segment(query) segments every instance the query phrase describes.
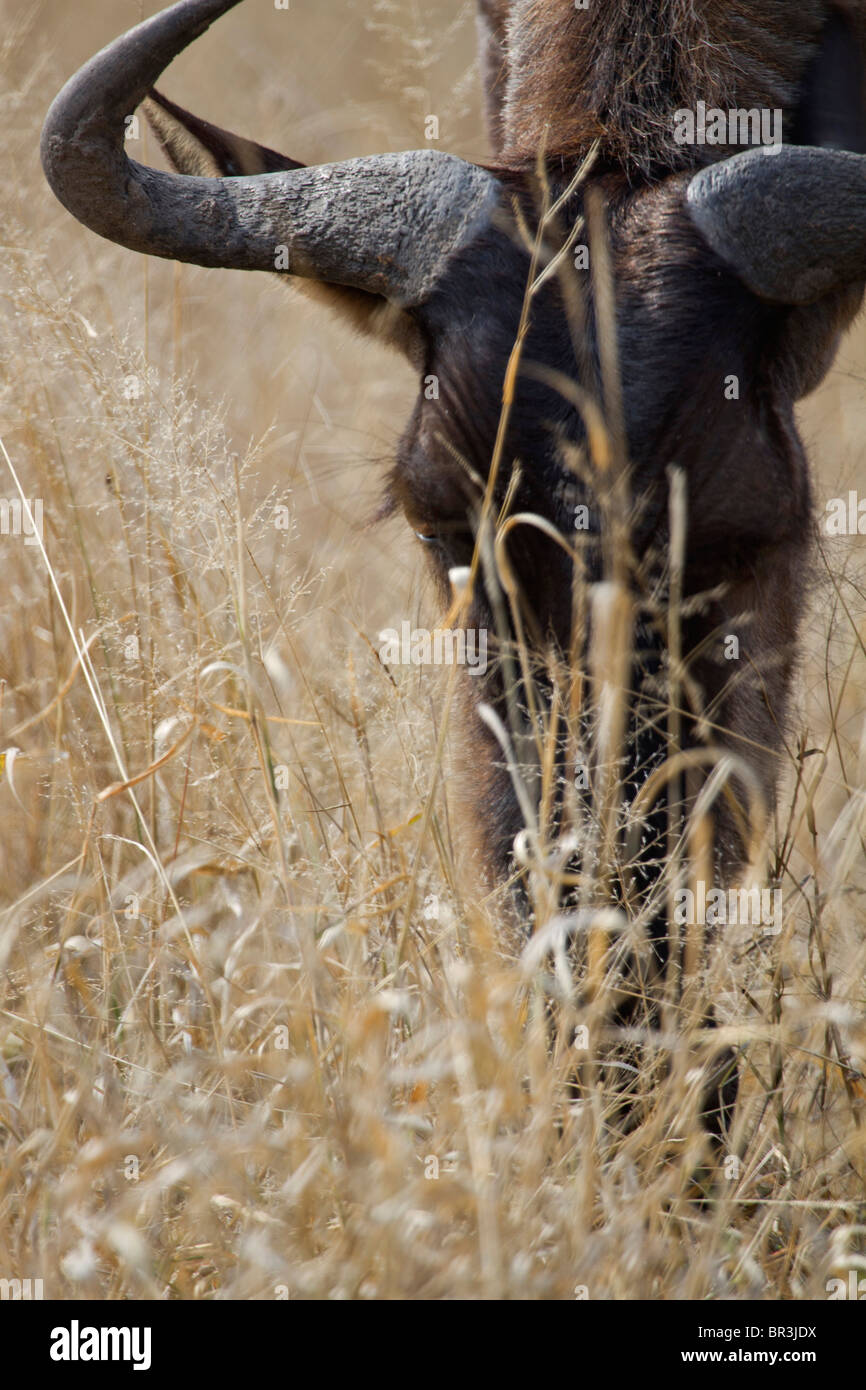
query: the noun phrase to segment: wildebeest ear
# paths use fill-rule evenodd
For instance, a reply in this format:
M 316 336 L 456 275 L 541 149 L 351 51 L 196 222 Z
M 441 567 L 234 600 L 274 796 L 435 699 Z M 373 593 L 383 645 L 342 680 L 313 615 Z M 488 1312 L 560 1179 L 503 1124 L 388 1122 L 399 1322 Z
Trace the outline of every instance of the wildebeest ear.
M 244 176 L 305 167 L 301 163 L 266 147 L 222 129 L 189 113 L 153 88 L 143 103 L 145 114 L 166 156 L 176 171 L 183 174 L 203 177 Z
M 866 155 L 832 149 L 785 145 L 756 148 L 706 167 L 691 179 L 686 195 L 691 218 L 713 250 L 756 296 L 782 304 L 806 304 L 866 278 Z
M 251 176 L 306 167 L 301 162 L 203 120 L 152 89 L 143 104 L 143 110 L 166 157 L 176 172 L 184 175 L 209 178 Z M 293 278 L 292 288 L 335 311 L 356 330 L 374 337 L 404 353 L 415 364 L 424 358 L 417 328 L 410 318 L 381 297 L 352 287 L 328 284 Z

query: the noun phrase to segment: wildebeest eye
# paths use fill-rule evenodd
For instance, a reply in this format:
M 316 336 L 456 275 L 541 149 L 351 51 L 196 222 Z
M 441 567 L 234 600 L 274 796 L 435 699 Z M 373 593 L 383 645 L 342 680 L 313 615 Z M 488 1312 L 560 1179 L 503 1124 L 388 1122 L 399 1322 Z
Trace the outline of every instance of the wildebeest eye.
M 471 555 L 474 545 L 474 537 L 470 526 L 463 519 L 459 521 L 438 521 L 434 524 L 426 523 L 411 523 L 416 538 L 427 548 L 440 551 L 452 563 L 463 563 L 467 555 Z

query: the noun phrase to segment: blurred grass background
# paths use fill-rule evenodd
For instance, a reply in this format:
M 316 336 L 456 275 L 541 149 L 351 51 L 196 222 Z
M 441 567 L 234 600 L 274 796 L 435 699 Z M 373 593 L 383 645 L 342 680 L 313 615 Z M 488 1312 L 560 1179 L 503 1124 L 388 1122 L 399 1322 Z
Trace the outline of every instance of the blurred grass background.
M 864 538 L 821 539 L 793 733 L 810 753 L 779 810 L 788 926 L 782 938 L 731 945 L 716 982 L 746 1057 L 743 1106 L 721 1197 L 703 1210 L 685 1200 L 702 1136 L 682 1078 L 658 1101 L 663 1119 L 612 1147 L 601 1122 L 602 1098 L 566 1105 L 566 1069 L 548 1063 L 543 1009 L 479 898 L 454 778 L 439 781 L 428 837 L 419 839 L 442 712 L 442 685 L 430 671 L 384 671 L 374 652 L 381 627 L 436 622 L 417 547 L 401 520 L 369 524 L 416 388 L 409 367 L 265 276 L 209 271 L 137 257 L 92 237 L 55 203 L 38 168 L 38 134 L 47 105 L 65 78 L 109 39 L 159 6 L 134 0 L 1 0 L 4 147 L 0 431 L 28 498 L 43 498 L 45 543 L 63 601 L 92 665 L 93 696 L 38 548 L 0 536 L 4 592 L 0 632 L 0 1277 L 43 1277 L 46 1297 L 825 1297 L 826 1281 L 863 1256 L 864 882 Z M 162 89 L 196 113 L 310 163 L 423 145 L 426 116 L 439 116 L 439 147 L 485 159 L 471 4 L 354 0 L 344 5 L 246 0 L 171 68 Z M 862 320 L 842 344 L 833 374 L 800 411 L 819 504 L 865 485 L 866 333 Z M 106 724 L 131 776 L 167 760 L 128 793 L 99 796 L 121 779 Z M 5 461 L 0 496 L 16 496 Z M 275 507 L 288 507 L 288 529 L 274 526 Z M 154 158 L 144 130 L 135 157 Z

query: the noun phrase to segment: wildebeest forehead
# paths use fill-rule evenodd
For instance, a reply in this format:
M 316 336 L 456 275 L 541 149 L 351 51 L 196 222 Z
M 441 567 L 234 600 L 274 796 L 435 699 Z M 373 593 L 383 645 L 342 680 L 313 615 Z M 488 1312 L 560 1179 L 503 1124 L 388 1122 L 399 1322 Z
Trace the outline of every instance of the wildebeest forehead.
M 455 257 L 431 299 L 418 313 L 427 345 L 419 401 L 405 438 L 394 488 L 417 530 L 425 521 L 452 521 L 479 501 L 502 417 L 504 385 L 511 365 L 530 280 L 530 253 L 514 228 L 500 223 Z M 732 362 L 741 339 L 738 311 L 754 322 L 763 312 L 709 250 L 686 213 L 684 179 L 633 190 L 621 179 L 607 177 L 594 186 L 606 206 L 600 229 L 610 253 L 619 336 L 630 348 L 621 355 L 627 414 L 643 434 L 668 416 L 672 389 L 681 383 L 685 363 L 701 356 L 686 349 L 708 337 L 701 329 L 719 319 L 719 330 L 708 343 L 723 359 L 729 339 Z M 557 274 L 528 302 L 528 324 L 510 394 L 501 488 L 509 486 L 512 463 L 519 463 L 524 477 L 523 493 L 540 493 L 539 505 L 546 516 L 557 510 L 563 441 L 580 447 L 586 435 L 584 418 L 562 382 L 573 381 L 597 400 L 601 399 L 594 265 L 596 250 L 585 226 L 561 268 L 572 294 L 567 303 Z M 583 222 L 583 207 L 575 199 L 563 216 L 557 239 L 548 235 L 533 271 L 537 275 Z M 534 210 L 529 190 L 523 202 L 527 226 L 531 227 Z

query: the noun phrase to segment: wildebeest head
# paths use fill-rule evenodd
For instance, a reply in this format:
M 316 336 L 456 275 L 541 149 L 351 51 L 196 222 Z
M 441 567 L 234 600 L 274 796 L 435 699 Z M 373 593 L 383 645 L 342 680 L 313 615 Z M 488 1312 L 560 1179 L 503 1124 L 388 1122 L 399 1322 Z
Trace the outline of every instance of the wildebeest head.
M 69 83 L 50 110 L 43 137 L 43 166 L 58 197 L 86 226 L 132 249 L 208 266 L 284 271 L 303 278 L 355 323 L 406 352 L 423 384 L 390 481 L 390 494 L 422 541 L 444 593 L 452 568 L 477 562 L 470 625 L 497 629 L 497 604 L 537 652 L 575 653 L 573 538 L 579 509 L 588 517 L 583 555 L 590 579 L 617 565 L 638 598 L 658 584 L 646 556 L 665 553 L 671 464 L 684 476 L 687 517 L 682 592 L 716 594 L 686 625 L 692 677 L 711 728 L 748 744 L 766 790 L 788 689 L 810 515 L 809 475 L 793 421 L 793 403 L 824 376 L 841 331 L 856 311 L 866 270 L 866 169 L 860 53 L 862 5 L 800 0 L 617 0 L 578 11 L 570 0 L 479 0 L 483 69 L 495 162 L 485 169 L 433 149 L 310 168 L 197 119 L 151 89 L 171 59 L 239 0 L 185 0 L 111 44 Z M 683 138 L 676 117 L 715 110 L 781 114 L 784 144 L 742 151 L 730 129 L 718 139 Z M 486 844 L 498 867 L 505 865 L 522 813 L 491 742 L 481 788 Z M 123 143 L 125 118 L 143 101 L 177 174 L 158 174 L 128 160 Z M 713 648 L 714 633 L 742 635 L 753 679 L 731 683 Z M 494 547 L 478 564 L 479 523 L 509 537 L 497 553 L 509 580 L 497 580 Z M 629 525 L 615 530 L 610 502 L 625 479 Z

